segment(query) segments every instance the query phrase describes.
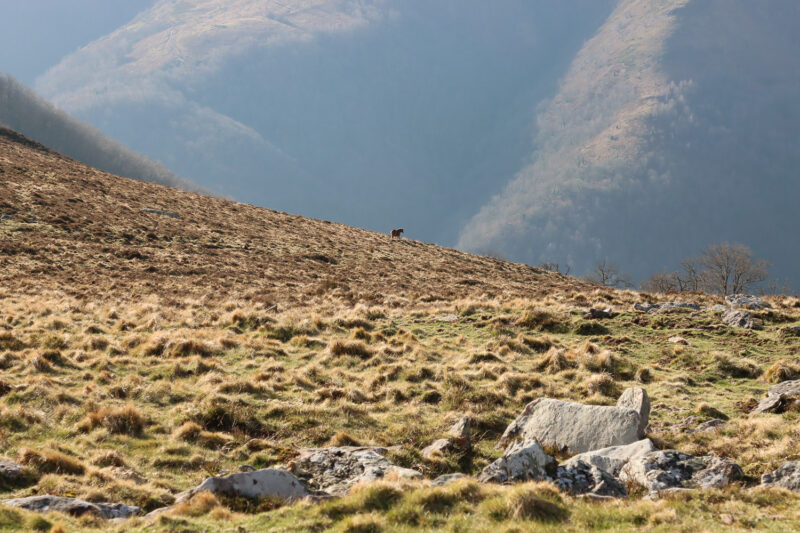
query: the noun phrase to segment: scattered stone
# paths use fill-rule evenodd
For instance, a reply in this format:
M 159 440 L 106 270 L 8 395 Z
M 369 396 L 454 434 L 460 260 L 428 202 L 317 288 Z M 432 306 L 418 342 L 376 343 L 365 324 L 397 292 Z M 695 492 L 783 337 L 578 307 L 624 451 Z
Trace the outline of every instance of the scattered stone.
M 779 487 L 794 491 L 800 492 L 800 461 L 792 461 L 784 464 L 773 472 L 762 475 L 761 482 L 762 486 L 769 487 Z
M 63 513 L 78 517 L 88 514 L 92 514 L 105 519 L 127 518 L 140 514 L 142 510 L 138 507 L 115 503 L 94 503 L 75 498 L 61 497 L 49 495 L 42 495 L 1 501 L 4 505 L 21 508 L 31 511 L 43 513 L 54 511 Z
M 635 411 L 639 414 L 640 421 L 639 426 L 639 435 L 643 437 L 649 422 L 650 407 L 650 403 L 648 395 L 645 389 L 640 387 L 632 387 L 625 390 L 619 398 L 617 402 L 617 407 L 631 409 Z
M 267 498 L 277 498 L 289 501 L 296 500 L 310 495 L 310 493 L 300 480 L 289 472 L 281 469 L 268 468 L 251 472 L 236 473 L 225 476 L 209 478 L 195 488 L 176 494 L 176 503 L 180 503 L 189 499 L 198 492 L 203 491 L 230 496 L 238 496 L 256 500 Z
M 469 416 L 463 416 L 452 426 L 448 432 L 448 435 L 453 438 L 453 443 L 460 448 L 467 451 L 471 449 L 471 441 L 470 428 L 471 422 Z
M 443 486 L 454 482 L 467 477 L 465 474 L 459 473 L 453 473 L 449 474 L 444 474 L 439 476 L 431 481 L 431 486 Z
M 674 336 L 669 338 L 668 339 L 668 343 L 669 342 L 682 345 L 690 345 L 689 341 L 682 337 L 678 336 Z
M 735 310 L 731 309 L 723 313 L 721 318 L 724 323 L 729 326 L 747 329 L 752 329 L 754 325 L 753 317 L 747 311 Z
M 458 321 L 458 315 L 452 314 L 448 315 L 447 315 L 436 317 L 436 320 L 442 322 L 453 323 Z
M 584 319 L 605 319 L 612 318 L 616 315 L 609 309 L 604 310 L 593 308 L 589 308 L 587 312 L 583 316 Z
M 430 459 L 435 456 L 444 454 L 449 451 L 453 448 L 453 442 L 449 439 L 438 439 L 422 450 L 422 456 L 427 459 Z
M 697 311 L 701 309 L 699 305 L 691 302 L 663 302 L 665 303 L 647 304 L 634 304 L 634 309 L 640 311 L 650 314 L 666 312 L 682 309 L 689 309 Z
M 613 476 L 594 465 L 588 464 L 582 461 L 575 461 L 570 464 L 559 466 L 553 483 L 561 490 L 576 495 L 590 494 L 600 496 L 620 498 L 628 496 L 623 484 Z
M 780 413 L 785 409 L 786 399 L 783 395 L 768 395 L 766 398 L 762 399 L 750 413 L 751 414 L 759 414 L 769 412 Z
M 396 466 L 383 456 L 388 451 L 384 448 L 343 446 L 339 447 L 319 448 L 302 450 L 299 456 L 290 466 L 290 471 L 314 489 L 333 495 L 345 494 L 357 482 L 381 479 L 391 472 L 403 478 L 412 479 L 421 479 L 422 475 L 418 471 Z
M 517 441 L 508 446 L 503 455 L 492 463 L 484 468 L 478 477 L 478 481 L 485 482 L 505 483 L 519 481 L 550 480 L 549 474 L 555 471 L 557 464 L 554 458 L 545 453 L 541 445 L 531 440 Z
M 640 440 L 640 417 L 637 411 L 621 407 L 586 405 L 565 401 L 546 398 L 540 398 L 529 403 L 520 416 L 509 425 L 499 441 L 498 446 L 506 445 L 517 437 L 526 440 L 536 441 L 545 446 L 555 446 L 570 453 L 580 453 L 610 446 L 629 444 Z
M 738 465 L 726 460 L 710 456 L 696 457 L 673 450 L 650 452 L 649 454 L 631 459 L 620 471 L 619 479 L 625 483 L 635 483 L 645 488 L 652 493 L 671 489 L 690 488 L 708 489 L 713 488 L 722 488 L 744 477 L 743 471 Z
M 726 302 L 733 308 L 742 308 L 754 310 L 765 309 L 771 308 L 771 305 L 765 302 L 759 297 L 752 295 L 736 294 L 734 295 L 729 295 L 725 297 Z
M 757 414 L 767 412 L 781 413 L 790 405 L 795 402 L 800 401 L 800 380 L 788 380 L 772 386 L 768 390 L 767 397 L 761 400 L 755 408 L 751 412 L 751 414 Z
M 720 419 L 712 419 L 701 424 L 692 430 L 687 430 L 687 433 L 710 433 L 718 431 L 720 427 L 725 424 L 725 421 Z
M 141 208 L 141 212 L 152 214 L 156 214 L 166 216 L 177 219 L 182 219 L 182 217 L 177 213 L 161 209 L 149 208 Z
M 607 447 L 597 450 L 587 452 L 574 456 L 563 463 L 561 466 L 568 467 L 573 464 L 580 462 L 595 466 L 613 476 L 617 476 L 622 467 L 631 459 L 635 457 L 640 457 L 657 450 L 650 439 L 644 439 L 627 445 Z
M 5 460 L 0 460 L 0 483 L 5 482 L 12 482 L 19 478 L 23 473 L 24 467 L 16 463 Z
M 690 415 L 681 422 L 676 424 L 672 427 L 671 431 L 676 432 L 687 431 L 697 425 L 699 420 L 697 416 Z
M 793 325 L 795 326 L 789 326 L 779 329 L 779 336 L 783 338 L 790 337 L 800 337 L 800 326 Z

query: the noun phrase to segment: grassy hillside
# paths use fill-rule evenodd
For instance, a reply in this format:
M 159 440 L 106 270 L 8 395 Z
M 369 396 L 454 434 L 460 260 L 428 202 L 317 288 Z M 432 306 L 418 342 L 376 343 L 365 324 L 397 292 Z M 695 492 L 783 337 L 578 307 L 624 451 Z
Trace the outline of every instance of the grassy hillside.
M 350 496 L 320 504 L 249 503 L 197 498 L 155 518 L 136 518 L 122 524 L 51 514 L 43 516 L 0 506 L 0 530 L 95 529 L 186 531 L 284 530 L 289 531 L 473 530 L 552 531 L 714 530 L 725 527 L 788 531 L 800 528 L 800 497 L 785 491 L 754 488 L 760 475 L 797 456 L 800 422 L 798 412 L 750 417 L 747 412 L 771 382 L 798 374 L 798 339 L 781 332 L 788 325 L 800 323 L 800 299 L 772 297 L 773 310 L 754 313 L 764 321 L 760 330 L 731 330 L 709 310 L 649 315 L 632 310 L 635 303 L 674 299 L 591 287 L 572 279 L 522 265 L 272 211 L 113 176 L 88 168 L 4 129 L 0 136 L 0 437 L 3 456 L 27 467 L 23 479 L 0 488 L 0 498 L 52 493 L 138 505 L 149 511 L 172 503 L 175 495 L 213 474 L 246 464 L 259 468 L 290 463 L 304 447 L 353 444 L 388 446 L 391 461 L 420 471 L 429 479 L 448 471 L 475 474 L 501 454 L 494 447 L 505 428 L 530 400 L 543 396 L 612 405 L 625 386 L 643 385 L 654 401 L 649 435 L 660 448 L 673 447 L 695 455 L 714 454 L 739 462 L 748 479 L 724 491 L 680 492 L 654 502 L 632 488 L 628 500 L 597 502 L 561 494 L 548 484 L 484 485 L 468 480 L 444 487 L 392 479 L 357 488 Z M 420 451 L 465 413 L 472 418 L 474 451 L 423 459 Z M 710 418 L 727 419 L 716 433 L 683 432 Z M 588 307 L 612 308 L 618 316 L 600 321 L 581 318 Z M 722 302 L 712 296 L 680 295 L 705 306 Z M 690 345 L 675 345 L 667 339 L 681 334 Z

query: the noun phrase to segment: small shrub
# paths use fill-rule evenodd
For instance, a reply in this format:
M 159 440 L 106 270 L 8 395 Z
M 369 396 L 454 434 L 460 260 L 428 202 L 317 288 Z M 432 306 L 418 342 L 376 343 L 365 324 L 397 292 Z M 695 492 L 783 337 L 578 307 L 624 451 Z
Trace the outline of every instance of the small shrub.
M 524 311 L 521 317 L 517 320 L 516 325 L 522 327 L 544 331 L 555 332 L 565 329 L 561 321 L 551 313 L 545 310 L 539 309 L 529 309 Z
M 552 500 L 558 498 L 536 486 L 523 485 L 509 490 L 506 496 L 506 501 L 509 518 L 516 520 L 534 520 L 546 522 L 559 522 L 565 520 L 568 515 L 566 508 L 561 505 L 558 497 L 559 504 Z
M 789 380 L 795 380 L 800 378 L 800 366 L 794 364 L 790 361 L 785 359 L 781 359 L 768 368 L 765 372 L 763 378 L 769 383 L 778 383 Z
M 620 393 L 619 388 L 612 376 L 606 373 L 601 373 L 599 374 L 594 374 L 588 377 L 585 383 L 585 385 L 589 394 L 598 394 L 609 397 L 615 397 Z
M 757 364 L 750 360 L 742 358 L 737 358 L 724 354 L 715 354 L 713 360 L 713 368 L 724 376 L 739 378 L 756 378 L 761 375 L 762 370 Z
M 569 355 L 562 349 L 552 347 L 544 354 L 537 359 L 534 363 L 534 368 L 539 371 L 554 374 L 577 366 L 574 356 Z

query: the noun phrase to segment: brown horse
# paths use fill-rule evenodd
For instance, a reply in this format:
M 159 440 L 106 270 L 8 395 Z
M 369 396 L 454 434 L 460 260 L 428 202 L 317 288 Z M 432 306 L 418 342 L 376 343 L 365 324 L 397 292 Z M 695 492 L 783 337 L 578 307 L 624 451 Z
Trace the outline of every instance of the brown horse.
M 403 227 L 398 229 L 392 229 L 390 234 L 392 239 L 396 238 L 400 238 L 401 235 L 404 231 Z

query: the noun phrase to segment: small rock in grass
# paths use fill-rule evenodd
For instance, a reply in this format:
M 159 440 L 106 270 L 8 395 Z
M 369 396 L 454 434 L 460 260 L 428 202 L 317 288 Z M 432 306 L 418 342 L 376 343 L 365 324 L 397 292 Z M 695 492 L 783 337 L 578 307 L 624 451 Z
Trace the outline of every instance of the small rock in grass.
M 141 508 L 134 506 L 129 506 L 117 503 L 94 503 L 75 498 L 63 497 L 48 495 L 42 495 L 1 501 L 4 505 L 21 508 L 31 511 L 43 513 L 54 511 L 63 513 L 78 517 L 89 514 L 105 519 L 128 518 L 141 513 Z
M 502 456 L 484 468 L 478 477 L 479 482 L 487 482 L 504 483 L 518 481 L 534 481 L 550 479 L 549 473 L 555 470 L 557 463 L 554 458 L 545 453 L 541 445 L 534 441 L 518 441 L 510 444 Z
M 762 486 L 769 487 L 779 487 L 794 491 L 800 492 L 800 461 L 791 461 L 784 464 L 773 472 L 762 475 L 761 480 Z

